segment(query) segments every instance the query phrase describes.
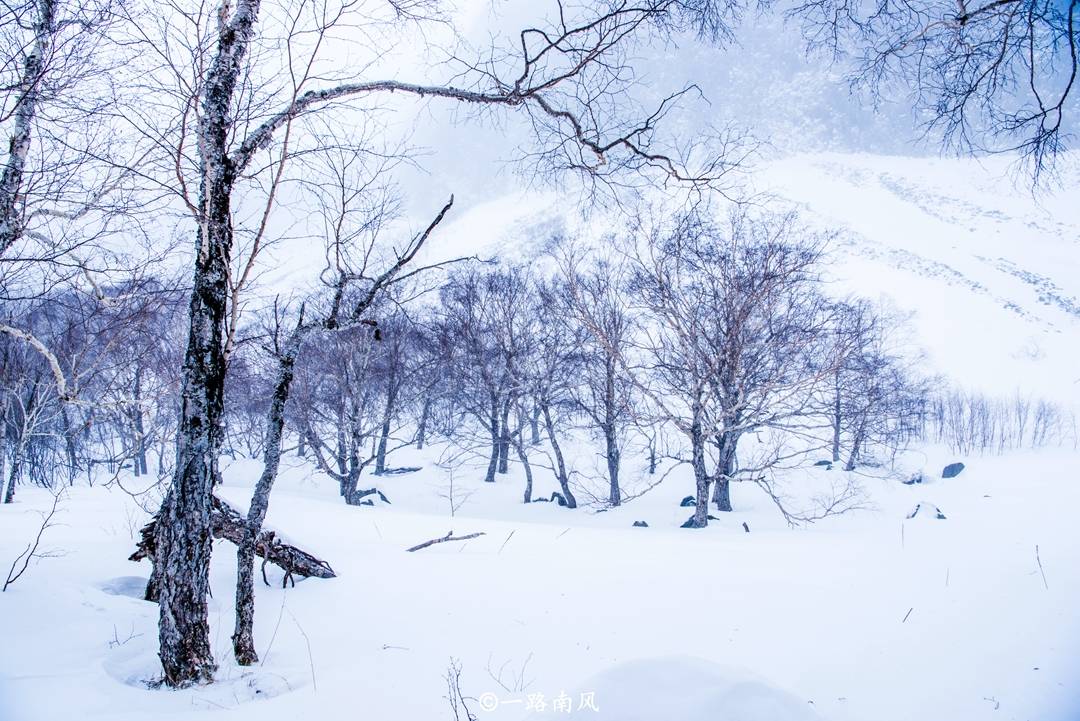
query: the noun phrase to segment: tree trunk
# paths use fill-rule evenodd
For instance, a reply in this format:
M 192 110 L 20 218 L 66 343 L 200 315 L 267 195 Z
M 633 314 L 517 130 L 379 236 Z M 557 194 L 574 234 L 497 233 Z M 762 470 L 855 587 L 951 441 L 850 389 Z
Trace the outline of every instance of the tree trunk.
M 20 198 L 23 194 L 22 182 L 26 162 L 30 152 L 32 129 L 37 114 L 46 63 L 52 56 L 52 46 L 56 31 L 56 14 L 59 0 L 37 0 L 37 11 L 33 26 L 34 38 L 33 48 L 26 52 L 21 76 L 14 93 L 15 103 L 8 117 L 14 117 L 8 148 L 7 162 L 0 177 L 0 255 L 5 254 L 22 235 Z
M 490 413 L 489 420 L 490 424 L 491 446 L 491 453 L 489 462 L 485 477 L 485 482 L 494 483 L 498 464 L 500 447 L 499 407 L 498 398 L 495 393 L 490 393 Z
M 21 412 L 21 428 L 14 447 L 8 484 L 4 498 L 4 504 L 11 504 L 14 499 L 16 485 L 21 477 L 23 464 L 25 460 L 27 447 L 32 425 L 37 409 L 39 399 L 38 388 L 39 382 L 36 377 Z
M 852 440 L 852 444 L 848 460 L 844 468 L 845 471 L 853 471 L 856 467 L 861 447 L 864 441 L 866 423 L 865 419 L 859 423 Z
M 231 194 L 235 171 L 228 150 L 232 128 L 231 107 L 246 50 L 253 36 L 260 0 L 240 0 L 219 21 L 216 53 L 207 71 L 197 131 L 200 171 L 199 211 L 189 333 L 183 368 L 182 405 L 178 432 L 176 469 L 172 484 L 162 504 L 156 529 L 156 558 L 159 586 L 159 655 L 163 668 L 165 685 L 181 687 L 211 681 L 216 667 L 212 654 L 208 619 L 209 565 L 212 547 L 211 509 L 222 438 L 225 369 L 224 336 L 227 308 L 229 267 L 232 248 Z
M 256 485 L 249 508 L 241 542 L 237 549 L 237 572 L 235 629 L 232 637 L 236 662 L 242 666 L 250 665 L 258 661 L 253 638 L 254 598 L 253 572 L 256 542 L 268 509 L 269 497 L 278 472 L 280 463 L 286 406 L 294 374 L 294 368 L 303 335 L 303 306 L 297 326 L 289 338 L 279 359 L 278 378 L 266 420 L 266 440 L 264 452 L 264 469 Z
M 375 475 L 382 475 L 386 469 L 386 456 L 391 424 L 395 408 L 398 390 L 396 376 L 396 365 L 392 363 L 387 385 L 387 396 L 378 443 L 376 458 Z
M 832 461 L 837 464 L 840 460 L 841 440 L 842 415 L 841 396 L 839 380 L 839 375 L 837 374 L 834 391 L 833 418 Z
M 416 446 L 417 450 L 423 450 L 426 440 L 427 428 L 430 415 L 431 401 L 429 397 L 426 397 L 423 403 L 421 414 L 418 425 L 416 440 Z
M 9 474 L 7 487 L 4 495 L 3 502 L 7 504 L 13 503 L 15 492 L 15 486 L 20 475 L 24 451 L 21 439 L 16 445 L 13 455 Z
M 5 405 L 0 405 L 0 501 L 3 501 L 2 496 L 5 489 L 3 486 L 6 473 L 7 451 L 7 409 Z
M 511 442 L 510 437 L 509 420 L 511 400 L 509 394 L 504 401 L 501 411 L 499 422 L 500 428 L 498 466 L 498 473 L 503 474 L 508 474 L 508 459 Z
M 604 422 L 602 430 L 605 438 L 606 453 L 609 481 L 609 503 L 613 506 L 619 506 L 621 502 L 621 492 L 619 484 L 620 451 L 618 446 L 616 428 L 616 400 L 615 375 L 616 369 L 614 360 L 608 356 L 605 368 L 605 375 Z
M 549 405 L 541 404 L 546 429 L 556 460 L 556 475 L 568 507 L 572 509 L 577 507 L 577 502 L 570 488 L 568 476 L 563 455 L 555 433 L 555 428 Z
M 134 398 L 133 427 L 135 435 L 135 476 L 148 475 L 146 450 L 145 429 L 141 402 L 142 398 L 141 388 L 142 382 L 142 367 L 136 369 L 134 388 Z
M 68 478 L 69 486 L 73 486 L 77 471 L 78 462 L 77 458 L 76 433 L 73 429 L 70 417 L 70 412 L 68 404 L 61 401 L 60 408 L 60 413 L 62 429 L 62 433 L 64 440 L 68 466 Z
M 695 400 L 694 416 L 691 427 L 692 465 L 694 473 L 696 490 L 696 505 L 691 525 L 695 528 L 705 528 L 708 523 L 708 510 L 710 478 L 705 465 L 705 436 L 701 427 L 700 408 Z
M 528 504 L 532 502 L 533 483 L 533 475 L 523 439 L 524 433 L 524 429 L 522 426 L 519 430 L 513 445 L 516 451 L 518 457 L 523 466 L 526 478 L 526 483 L 524 493 L 524 503 Z
M 736 452 L 739 434 L 723 431 L 717 444 L 719 459 L 717 476 L 714 481 L 713 496 L 713 501 L 716 505 L 718 511 L 731 512 L 732 508 L 730 498 L 730 481 L 735 475 Z
M 538 405 L 534 405 L 530 419 L 531 437 L 531 442 L 534 446 L 539 445 L 542 441 L 540 430 L 540 422 L 541 410 Z
M 619 506 L 621 502 L 621 492 L 619 480 L 620 461 L 621 453 L 618 447 L 617 439 L 614 427 L 609 426 L 604 429 L 606 449 L 606 456 L 609 480 L 609 503 L 613 506 Z

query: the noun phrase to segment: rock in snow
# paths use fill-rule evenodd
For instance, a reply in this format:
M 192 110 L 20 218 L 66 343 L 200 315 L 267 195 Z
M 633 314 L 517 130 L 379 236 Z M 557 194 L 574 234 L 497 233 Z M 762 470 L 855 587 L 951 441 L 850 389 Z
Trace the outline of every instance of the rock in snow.
M 590 694 L 597 710 L 588 717 L 612 721 L 822 721 L 809 700 L 800 698 L 745 670 L 729 668 L 697 658 L 676 656 L 638 659 L 613 666 L 591 678 L 572 692 L 568 689 L 564 692 L 572 702 L 575 715 L 583 695 Z M 530 720 L 565 718 L 569 714 L 555 709 L 550 697 L 545 711 L 525 716 Z
M 945 466 L 942 472 L 942 478 L 947 479 L 952 478 L 957 476 L 965 469 L 965 465 L 961 462 L 956 462 Z

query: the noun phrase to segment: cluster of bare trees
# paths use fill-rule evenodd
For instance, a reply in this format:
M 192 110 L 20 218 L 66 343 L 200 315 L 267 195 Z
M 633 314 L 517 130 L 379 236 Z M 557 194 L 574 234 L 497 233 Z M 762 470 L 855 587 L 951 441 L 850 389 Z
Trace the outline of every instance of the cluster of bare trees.
M 952 389 L 930 397 L 924 411 L 925 415 L 921 436 L 930 441 L 947 445 L 956 452 L 963 454 L 982 453 L 996 453 L 1027 448 L 1034 449 L 1050 446 L 1077 445 L 1076 419 L 1057 404 L 1046 399 L 1024 396 L 1018 392 L 1012 397 L 994 397 L 978 392 Z
M 594 244 L 556 238 L 542 263 L 495 265 L 473 262 L 452 268 L 433 299 L 383 310 L 378 337 L 362 331 L 317 340 L 299 364 L 286 422 L 299 450 L 339 483 L 345 502 L 358 503 L 377 489 L 358 489 L 359 476 L 371 466 L 376 476 L 394 470 L 388 456 L 396 449 L 440 439 L 462 455 L 485 459 L 483 480 L 492 483 L 518 465 L 524 477 L 523 501 L 552 500 L 573 509 L 583 495 L 590 505 L 617 506 L 683 463 L 693 470 L 697 506 L 693 526 L 707 525 L 710 502 L 720 511 L 731 511 L 730 486 L 735 481 L 754 482 L 769 492 L 792 521 L 811 520 L 817 512 L 785 509 L 777 472 L 829 452 L 850 471 L 883 449 L 893 452 L 920 435 L 919 415 L 926 403 L 925 391 L 901 349 L 890 344 L 889 333 L 898 320 L 861 300 L 828 298 L 819 276 L 825 239 L 800 226 L 795 217 L 735 211 L 722 223 L 702 213 L 673 213 L 657 222 L 639 220 L 631 229 Z M 846 488 L 820 512 L 838 513 L 855 501 L 854 489 Z M 533 495 L 538 472 L 559 488 L 550 499 Z M 265 379 L 235 398 L 258 398 Z
M 177 342 L 182 336 L 182 293 L 173 286 L 152 279 L 110 289 L 116 302 L 106 302 L 76 291 L 58 289 L 33 300 L 0 304 L 0 308 L 19 317 L 20 328 L 49 351 L 45 355 L 16 335 L 0 336 L 0 468 L 6 468 L 4 501 L 11 502 L 21 482 L 51 487 L 72 483 L 82 474 L 92 483 L 102 469 L 110 479 L 126 464 L 136 477 L 151 474 L 155 481 L 171 467 L 170 453 L 178 394 Z

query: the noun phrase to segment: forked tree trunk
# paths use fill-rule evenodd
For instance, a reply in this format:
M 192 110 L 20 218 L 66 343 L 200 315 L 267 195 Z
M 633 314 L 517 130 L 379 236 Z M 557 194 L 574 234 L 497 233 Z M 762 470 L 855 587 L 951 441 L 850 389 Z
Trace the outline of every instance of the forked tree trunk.
M 239 0 L 219 22 L 216 53 L 207 71 L 197 132 L 200 167 L 199 212 L 188 344 L 183 367 L 182 403 L 177 442 L 177 461 L 173 482 L 160 508 L 155 539 L 159 597 L 159 654 L 164 674 L 164 683 L 174 688 L 211 681 L 216 667 L 212 653 L 208 620 L 209 566 L 212 544 L 211 520 L 212 490 L 218 474 L 218 456 L 221 448 L 225 369 L 224 342 L 229 268 L 233 239 L 230 202 L 235 170 L 227 150 L 233 128 L 230 111 L 247 48 L 252 39 L 260 0 Z
M 297 326 L 287 341 L 279 358 L 277 382 L 266 420 L 266 437 L 264 453 L 264 468 L 253 494 L 241 542 L 237 548 L 237 572 L 235 629 L 232 637 L 235 657 L 238 665 L 247 666 L 258 661 L 253 638 L 254 598 L 254 584 L 253 579 L 256 542 L 267 514 L 270 493 L 277 476 L 280 463 L 286 406 L 294 374 L 294 367 L 303 336 L 303 306 Z
M 577 503 L 569 485 L 569 479 L 562 451 L 556 436 L 554 422 L 550 410 L 550 406 L 546 404 L 541 404 L 546 429 L 556 460 L 556 476 L 559 483 L 568 508 L 577 508 Z
M 725 512 L 732 511 L 730 496 L 730 481 L 735 475 L 736 452 L 739 434 L 730 432 L 723 432 L 718 445 L 719 463 L 713 489 L 713 500 L 718 511 Z

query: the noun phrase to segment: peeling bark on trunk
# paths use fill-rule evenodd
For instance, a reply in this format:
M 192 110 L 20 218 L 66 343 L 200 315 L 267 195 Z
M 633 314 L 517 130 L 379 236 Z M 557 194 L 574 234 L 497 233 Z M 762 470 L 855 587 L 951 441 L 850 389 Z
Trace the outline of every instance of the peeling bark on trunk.
M 252 39 L 260 0 L 239 0 L 219 21 L 216 53 L 207 72 L 197 132 L 200 167 L 199 213 L 188 343 L 183 368 L 182 410 L 178 430 L 176 472 L 159 513 L 155 539 L 159 600 L 159 653 L 166 685 L 177 688 L 211 681 L 216 668 L 211 647 L 208 618 L 209 564 L 212 547 L 211 511 L 222 433 L 225 370 L 224 335 L 227 309 L 229 264 L 232 248 L 231 197 L 235 168 L 227 150 L 233 128 L 230 111 L 247 48 Z
M 3 503 L 8 504 L 13 503 L 15 494 L 15 487 L 18 479 L 21 473 L 21 468 L 23 457 L 23 451 L 21 442 L 16 448 L 8 477 L 7 487 L 4 496 Z
M 57 31 L 56 16 L 59 0 L 39 0 L 33 26 L 34 45 L 26 55 L 19 83 L 13 95 L 17 100 L 11 114 L 14 118 L 9 144 L 8 158 L 0 178 L 0 255 L 6 253 L 22 235 L 23 230 L 20 219 L 20 199 L 26 162 L 29 155 L 33 124 L 37 114 L 46 62 L 51 56 L 54 37 Z
M 700 416 L 701 410 L 696 400 L 691 428 L 692 464 L 694 473 L 696 490 L 696 504 L 692 522 L 693 528 L 705 528 L 708 523 L 708 511 L 710 478 L 705 466 L 705 436 L 703 432 Z

